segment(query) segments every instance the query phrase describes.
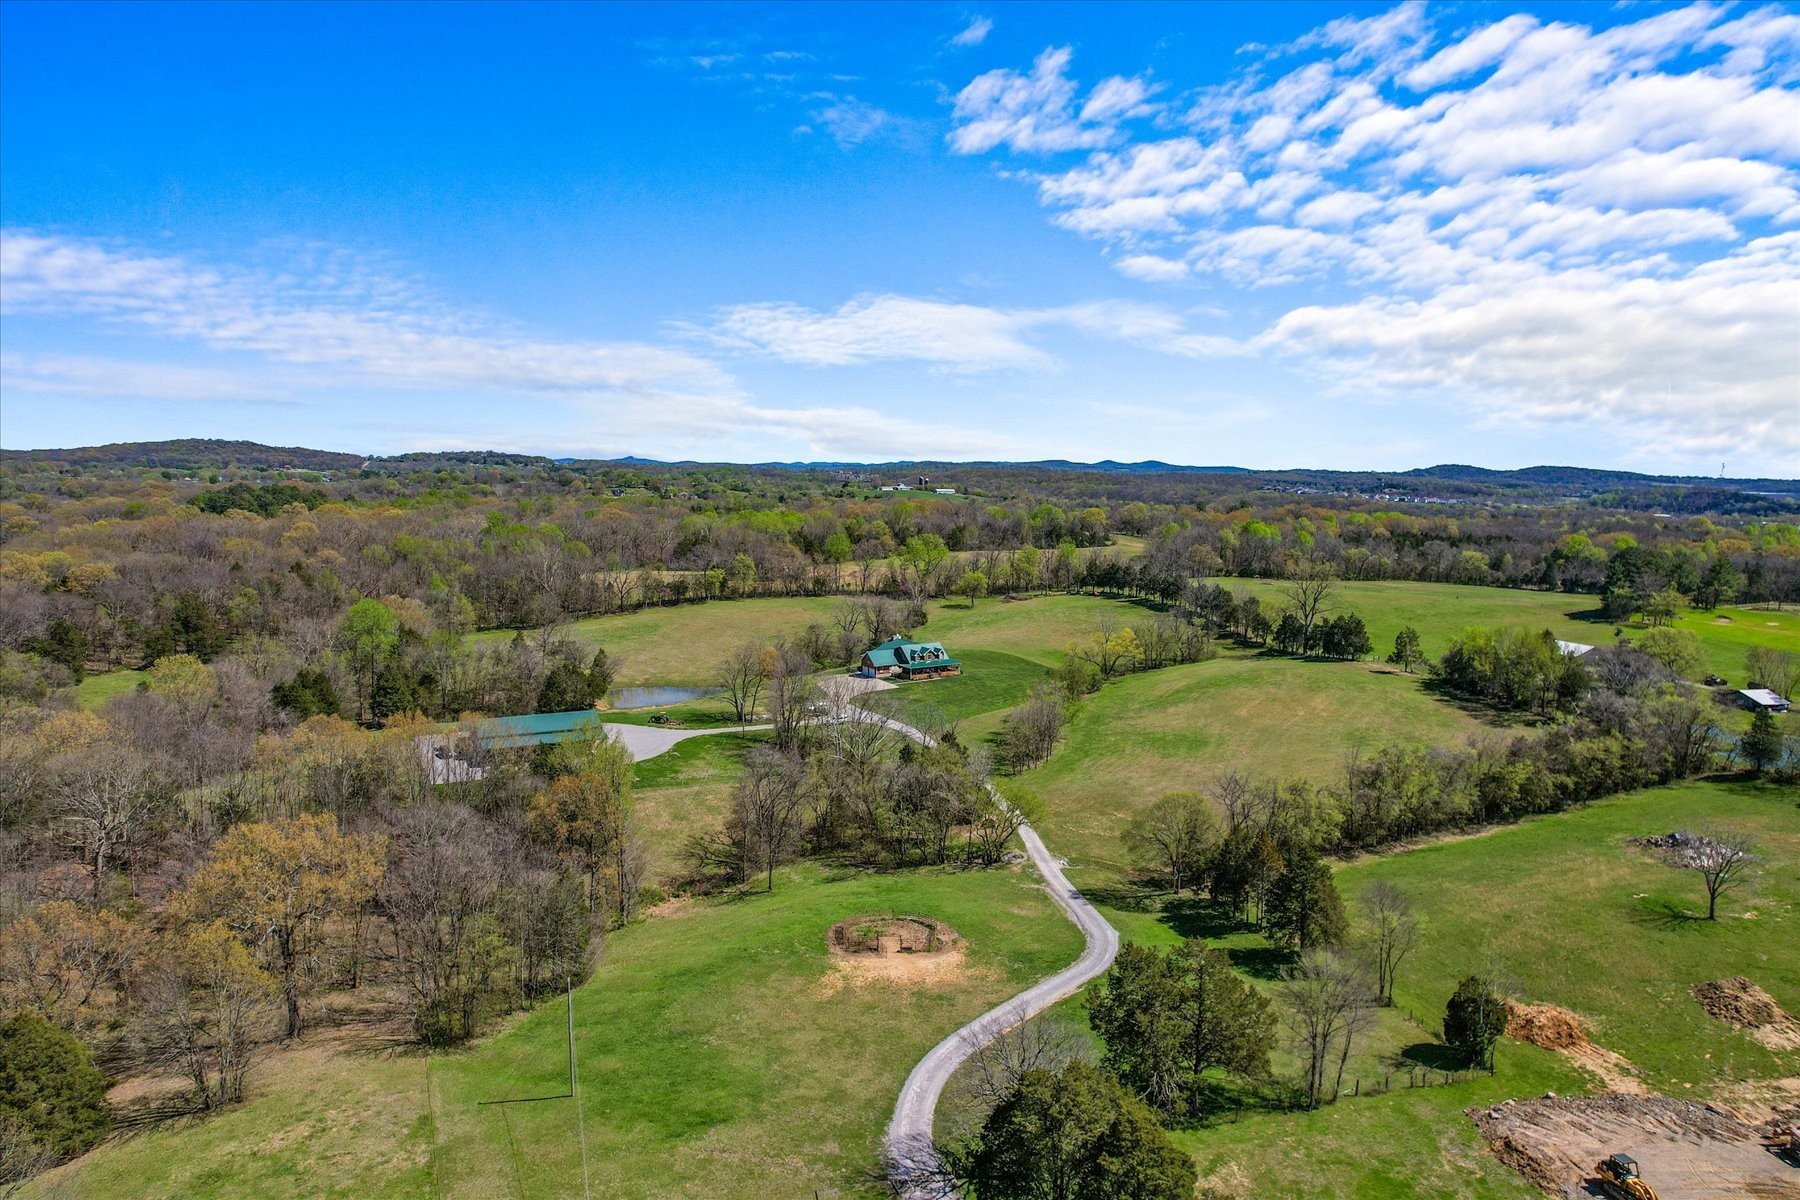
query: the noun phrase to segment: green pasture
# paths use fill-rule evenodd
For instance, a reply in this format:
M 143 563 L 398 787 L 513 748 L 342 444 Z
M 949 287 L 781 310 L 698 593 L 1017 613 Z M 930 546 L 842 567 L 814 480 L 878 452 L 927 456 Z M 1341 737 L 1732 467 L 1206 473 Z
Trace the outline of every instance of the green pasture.
M 1350 901 L 1373 879 L 1387 879 L 1403 889 L 1426 920 L 1420 946 L 1400 977 L 1395 999 L 1420 1011 L 1439 1011 L 1460 977 L 1493 962 L 1527 1000 L 1559 1004 L 1588 1019 L 1594 1041 L 1634 1062 L 1649 1086 L 1673 1095 L 1706 1097 L 1732 1082 L 1800 1074 L 1800 1053 L 1777 1053 L 1705 1014 L 1688 990 L 1697 982 L 1747 975 L 1792 1012 L 1800 1012 L 1800 799 L 1794 788 L 1740 782 L 1692 782 L 1599 801 L 1584 808 L 1345 867 L 1338 874 L 1339 888 Z M 1630 839 L 1709 826 L 1745 831 L 1759 843 L 1752 887 L 1722 901 L 1719 922 L 1704 921 L 1705 895 L 1697 873 L 1672 870 Z
M 149 671 L 121 668 L 112 671 L 86 675 L 71 691 L 78 706 L 96 711 L 113 698 L 134 691 L 140 683 L 148 683 Z
M 1080 937 L 1031 875 L 1017 870 L 831 874 L 798 867 L 779 873 L 775 892 L 704 902 L 613 934 L 594 978 L 576 992 L 577 1053 L 582 1085 L 581 1127 L 569 1099 L 486 1107 L 480 1101 L 557 1095 L 567 1087 L 564 1005 L 553 999 L 463 1052 L 425 1057 L 416 1052 L 283 1055 L 255 1076 L 251 1101 L 201 1124 L 182 1124 L 115 1140 L 32 1187 L 29 1196 L 284 1200 L 296 1196 L 377 1200 L 424 1197 L 543 1200 L 582 1195 L 581 1138 L 585 1136 L 592 1194 L 612 1198 L 884 1195 L 870 1180 L 894 1094 L 923 1051 L 975 1014 L 1075 958 Z M 964 965 L 942 979 L 913 986 L 842 980 L 826 947 L 826 931 L 840 918 L 918 912 L 947 921 L 967 939 Z
M 1305 776 L 1321 782 L 1339 777 L 1348 751 L 1372 751 L 1390 743 L 1455 744 L 1485 728 L 1473 716 L 1431 694 L 1422 679 L 1374 664 L 1309 661 L 1261 653 L 1231 652 L 1211 661 L 1125 676 L 1083 700 L 1069 727 L 1066 741 L 1046 765 L 1025 773 L 1019 781 L 1045 799 L 1045 839 L 1077 865 L 1119 872 L 1127 865 L 1119 837 L 1134 811 L 1167 792 L 1201 789 L 1224 770 L 1235 769 L 1263 778 Z

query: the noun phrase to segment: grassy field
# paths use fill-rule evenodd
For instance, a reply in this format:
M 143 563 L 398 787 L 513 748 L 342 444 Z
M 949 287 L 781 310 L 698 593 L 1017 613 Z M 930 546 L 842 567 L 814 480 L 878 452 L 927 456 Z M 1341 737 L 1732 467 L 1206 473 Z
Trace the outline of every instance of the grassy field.
M 588 646 L 603 647 L 620 662 L 615 684 L 622 686 L 650 684 L 703 685 L 710 682 L 716 668 L 730 651 L 750 640 L 795 633 L 814 621 L 824 621 L 839 601 L 835 598 L 808 597 L 734 600 L 655 608 L 570 622 L 567 631 Z M 473 641 L 505 641 L 514 633 L 501 630 L 474 634 Z
M 1031 876 L 1015 871 L 826 876 L 814 869 L 783 871 L 774 894 L 698 904 L 682 915 L 651 920 L 612 936 L 597 975 L 576 994 L 577 1040 L 592 1188 L 597 1197 L 746 1197 L 884 1193 L 866 1185 L 893 1097 L 918 1056 L 961 1022 L 1076 956 L 1080 937 Z M 468 1050 L 451 1055 L 293 1056 L 259 1074 L 251 1102 L 205 1123 L 117 1140 L 35 1186 L 29 1196 L 173 1198 L 408 1197 L 550 1198 L 582 1194 L 579 1140 L 571 1101 L 480 1107 L 479 1100 L 557 1094 L 566 1083 L 563 1005 L 552 1001 Z M 941 980 L 912 986 L 841 979 L 824 944 L 827 927 L 846 916 L 921 912 L 950 922 L 968 941 L 966 962 Z
M 1438 1011 L 1458 980 L 1493 956 L 1530 1000 L 1557 1003 L 1590 1019 L 1595 1041 L 1635 1062 L 1649 1086 L 1675 1094 L 1704 1096 L 1730 1081 L 1800 1074 L 1800 1054 L 1779 1055 L 1706 1015 L 1688 992 L 1693 983 L 1747 974 L 1791 1011 L 1800 1009 L 1800 794 L 1771 785 L 1695 782 L 1604 800 L 1590 807 L 1345 868 L 1337 879 L 1347 899 L 1378 877 L 1401 886 L 1428 920 L 1421 944 L 1402 976 L 1395 998 L 1421 1011 Z M 1754 890 L 1724 902 L 1718 923 L 1693 918 L 1705 913 L 1705 896 L 1696 873 L 1672 871 L 1628 839 L 1709 825 L 1746 830 L 1760 845 Z
M 1236 768 L 1262 777 L 1303 775 L 1323 781 L 1340 775 L 1345 753 L 1354 746 L 1371 750 L 1396 741 L 1438 745 L 1456 742 L 1484 728 L 1473 717 L 1431 695 L 1420 680 L 1373 664 L 1313 662 L 1257 653 L 1231 652 L 1215 660 L 1124 677 L 1084 700 L 1069 728 L 1067 742 L 1045 765 L 1019 778 L 1046 800 L 1045 838 L 1079 866 L 1119 871 L 1125 863 L 1118 839 L 1132 812 L 1168 791 L 1200 789 L 1222 770 Z
M 1761 645 L 1800 654 L 1800 613 L 1760 609 L 1722 608 L 1716 611 L 1686 613 L 1676 620 L 1676 627 L 1693 632 L 1700 638 L 1705 656 L 1705 670 L 1723 676 L 1734 689 L 1747 685 L 1746 655 L 1752 646 Z
M 1342 583 L 1334 611 L 1353 611 L 1365 619 L 1379 659 L 1391 651 L 1395 634 L 1409 624 L 1419 631 L 1426 656 L 1439 657 L 1459 631 L 1468 625 L 1513 625 L 1550 629 L 1557 638 L 1602 646 L 1615 640 L 1615 628 L 1627 640 L 1644 632 L 1642 626 L 1616 624 L 1601 617 L 1598 597 L 1575 594 L 1397 581 Z M 1744 686 L 1746 651 L 1759 644 L 1800 653 L 1800 613 L 1726 607 L 1715 611 L 1685 613 L 1675 623 L 1700 638 L 1705 672 L 1720 674 L 1734 686 Z M 1266 580 L 1220 580 L 1234 590 L 1242 588 L 1270 603 L 1282 604 L 1280 583 Z
M 1791 953 L 1800 920 L 1800 798 L 1792 789 L 1742 782 L 1695 782 L 1608 799 L 1578 810 L 1340 867 L 1336 879 L 1354 914 L 1359 890 L 1378 877 L 1397 884 L 1425 917 L 1418 948 L 1403 966 L 1394 1010 L 1384 1011 L 1350 1062 L 1348 1077 L 1368 1080 L 1407 1062 L 1432 1061 L 1444 1002 L 1462 975 L 1495 969 L 1509 989 L 1526 1000 L 1559 1004 L 1583 1016 L 1596 1043 L 1627 1058 L 1651 1089 L 1686 1098 L 1715 1098 L 1748 1081 L 1791 1077 L 1800 1071 L 1800 1052 L 1774 1052 L 1703 1012 L 1689 990 L 1695 983 L 1745 973 L 1792 1011 L 1800 1008 L 1800 956 Z M 1509 1098 L 1599 1090 L 1602 1083 L 1554 1054 L 1507 1040 L 1498 1049 L 1496 1075 L 1440 1086 L 1345 1098 L 1315 1113 L 1249 1112 L 1173 1136 L 1195 1157 L 1201 1175 L 1239 1196 L 1279 1196 L 1307 1200 L 1423 1196 L 1478 1200 L 1522 1200 L 1539 1194 L 1489 1155 L 1463 1110 Z M 1099 889 L 1095 898 L 1129 941 L 1162 945 L 1193 934 L 1228 950 L 1249 979 L 1270 990 L 1286 954 L 1269 948 L 1259 935 L 1219 919 L 1206 904 Z M 1665 868 L 1628 839 L 1709 822 L 1749 830 L 1760 843 L 1755 888 L 1726 904 L 1719 923 L 1693 919 L 1705 906 L 1697 877 Z M 1085 1010 L 1077 998 L 1056 1015 L 1084 1029 Z M 1285 1045 L 1272 1060 L 1278 1075 L 1295 1067 Z
M 731 792 L 746 756 L 754 746 L 768 743 L 768 733 L 721 733 L 681 741 L 664 754 L 635 764 L 633 793 L 638 823 L 649 849 L 651 879 L 661 881 L 678 870 L 680 849 L 688 836 L 699 830 L 717 826 L 728 810 Z
M 1026 700 L 1036 682 L 1049 676 L 1046 668 L 1035 661 L 1002 651 L 969 648 L 953 652 L 963 665 L 963 675 L 898 684 L 894 691 L 878 693 L 880 703 L 894 705 L 894 714 L 904 720 L 929 712 L 958 723 L 981 714 L 1008 710 Z
M 150 676 L 147 671 L 122 668 L 104 673 L 86 675 L 72 690 L 75 701 L 81 707 L 92 710 L 100 708 L 109 700 L 132 691 L 142 682 L 147 682 Z

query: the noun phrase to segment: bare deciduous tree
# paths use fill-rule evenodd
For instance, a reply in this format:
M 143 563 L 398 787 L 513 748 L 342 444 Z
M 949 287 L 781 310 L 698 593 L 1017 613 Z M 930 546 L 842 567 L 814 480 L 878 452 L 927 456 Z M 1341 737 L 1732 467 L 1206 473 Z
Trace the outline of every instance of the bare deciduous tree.
M 1361 898 L 1364 916 L 1369 928 L 1369 951 L 1376 973 L 1376 996 L 1383 1004 L 1392 1005 L 1394 982 L 1399 966 L 1416 944 L 1418 921 L 1405 894 L 1394 883 L 1379 879 L 1364 889 Z
M 1305 950 L 1297 963 L 1283 972 L 1288 1027 L 1296 1039 L 1304 1073 L 1302 1082 L 1310 1109 L 1335 1099 L 1341 1089 L 1342 1077 L 1356 1037 L 1368 1028 L 1376 998 L 1367 976 L 1352 959 L 1332 949 Z M 1327 1078 L 1335 1064 L 1335 1079 L 1328 1085 Z
M 1318 619 L 1328 610 L 1336 596 L 1338 581 L 1338 570 L 1329 563 L 1308 558 L 1291 566 L 1280 592 L 1288 600 L 1302 626 L 1303 645 L 1310 645 L 1313 628 Z
M 773 655 L 767 647 L 755 642 L 748 642 L 732 651 L 718 669 L 715 680 L 731 706 L 738 724 L 745 724 L 755 712 L 771 673 Z
M 790 847 L 797 829 L 796 817 L 805 801 L 808 787 L 807 770 L 803 761 L 778 751 L 764 748 L 753 753 L 748 758 L 734 794 L 734 810 L 744 832 L 748 848 L 766 872 L 766 890 L 773 891 L 773 868 Z
M 1708 896 L 1707 919 L 1715 921 L 1719 897 L 1747 882 L 1754 856 L 1754 843 L 1746 834 L 1733 830 L 1703 830 L 1699 834 L 1684 836 L 1664 852 L 1665 861 L 1674 868 L 1696 870 L 1702 877 Z

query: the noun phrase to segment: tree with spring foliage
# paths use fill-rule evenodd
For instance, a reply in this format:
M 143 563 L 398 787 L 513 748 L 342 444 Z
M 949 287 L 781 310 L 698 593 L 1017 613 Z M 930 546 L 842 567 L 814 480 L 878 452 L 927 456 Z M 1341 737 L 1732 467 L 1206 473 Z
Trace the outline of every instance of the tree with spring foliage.
M 604 738 L 579 740 L 586 750 L 579 770 L 557 779 L 531 800 L 524 819 L 528 835 L 583 871 L 588 880 L 590 912 L 597 911 L 604 896 L 610 898 L 613 919 L 622 924 L 632 917 L 643 870 L 642 847 L 637 836 L 631 796 L 632 762 L 629 752 L 619 743 Z
M 1218 847 L 1221 837 L 1220 822 L 1205 797 L 1193 792 L 1175 792 L 1164 795 L 1139 812 L 1127 825 L 1124 837 L 1127 848 L 1140 865 L 1166 872 L 1176 894 L 1198 882 Z
M 379 836 L 340 833 L 335 816 L 320 814 L 234 826 L 216 842 L 212 852 L 176 899 L 173 908 L 187 920 L 216 919 L 264 957 L 281 984 L 287 1038 L 297 1036 L 302 1028 L 301 1000 L 305 978 L 312 966 L 317 935 L 327 920 L 360 907 L 372 898 L 385 870 L 385 841 Z
M 1399 666 L 1409 674 L 1414 674 L 1425 661 L 1418 631 L 1410 626 L 1401 629 L 1396 636 L 1393 650 L 1386 660 L 1390 664 Z

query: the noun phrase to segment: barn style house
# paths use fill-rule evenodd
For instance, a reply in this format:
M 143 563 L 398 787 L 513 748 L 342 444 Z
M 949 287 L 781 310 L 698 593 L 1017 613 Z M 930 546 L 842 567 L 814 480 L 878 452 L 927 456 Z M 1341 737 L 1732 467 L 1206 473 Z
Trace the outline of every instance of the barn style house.
M 932 642 L 919 643 L 900 638 L 892 638 L 864 652 L 857 673 L 869 677 L 915 680 L 960 675 L 962 665 L 947 653 L 940 643 Z

